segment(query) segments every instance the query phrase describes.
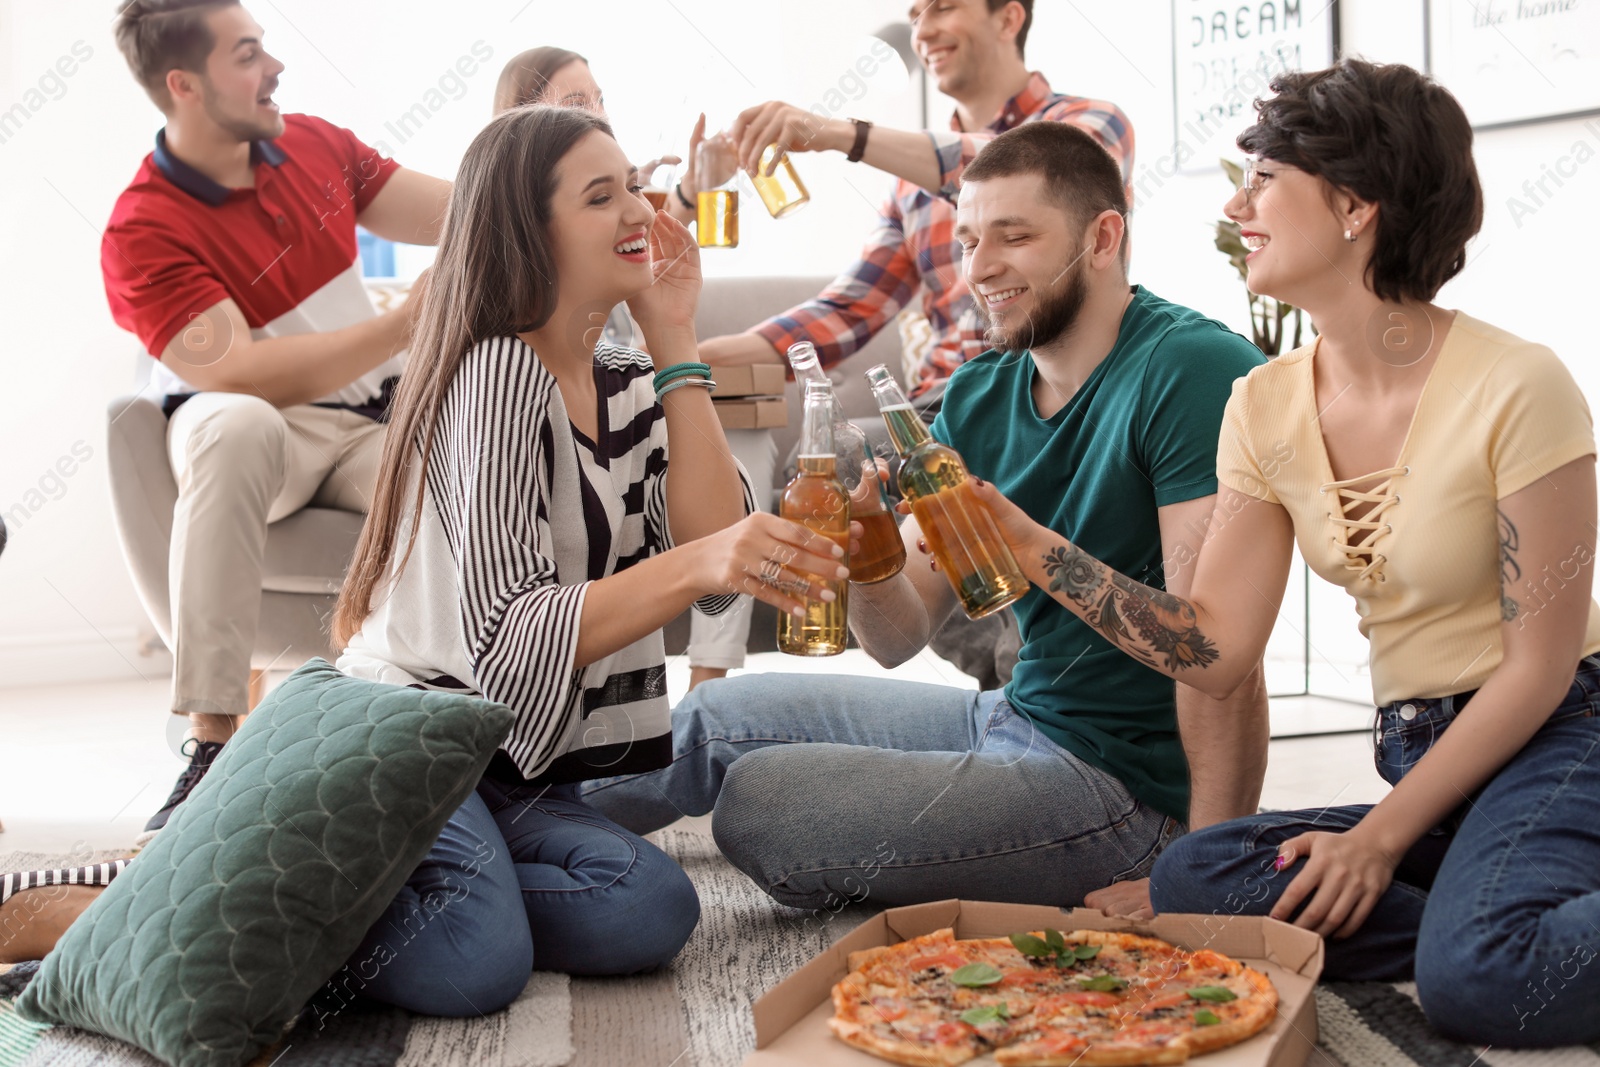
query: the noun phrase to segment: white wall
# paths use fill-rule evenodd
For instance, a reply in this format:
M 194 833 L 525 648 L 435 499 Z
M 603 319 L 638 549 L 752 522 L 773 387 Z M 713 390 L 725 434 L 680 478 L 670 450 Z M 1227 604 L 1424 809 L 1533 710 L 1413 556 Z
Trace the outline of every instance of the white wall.
M 0 113 L 20 102 L 28 115 L 0 144 L 0 297 L 9 343 L 8 387 L 0 396 L 0 511 L 20 521 L 0 569 L 0 685 L 72 677 L 160 674 L 166 661 L 138 653 L 146 625 L 116 547 L 105 482 L 104 403 L 130 383 L 137 345 L 110 321 L 98 275 L 99 227 L 150 144 L 160 118 L 133 84 L 110 38 L 110 0 L 55 5 L 0 0 Z M 489 111 L 499 65 L 522 48 L 555 42 L 590 56 L 624 146 L 640 159 L 685 147 L 691 116 L 703 106 L 723 122 L 747 104 L 778 96 L 809 105 L 840 89 L 846 114 L 907 126 L 917 112 L 910 79 L 892 65 L 857 85 L 846 74 L 868 47 L 863 35 L 904 14 L 905 0 L 813 0 L 805 4 L 759 5 L 737 0 L 535 0 L 393 1 L 380 26 L 370 24 L 371 5 L 280 0 L 255 10 L 272 50 L 288 63 L 279 97 L 287 108 L 315 111 L 389 147 L 403 164 L 446 175 Z M 1244 291 L 1211 243 L 1211 227 L 1229 187 L 1220 173 L 1163 178 L 1149 170 L 1173 150 L 1171 0 L 1079 3 L 1040 0 L 1028 58 L 1061 90 L 1115 99 L 1134 120 L 1144 189 L 1134 223 L 1137 281 L 1244 329 Z M 1600 163 L 1586 163 L 1534 212 L 1514 220 L 1506 201 L 1583 141 L 1600 152 L 1600 127 L 1572 121 L 1484 133 L 1477 148 L 1489 211 L 1470 266 L 1441 300 L 1553 347 L 1569 362 L 1592 403 L 1600 394 L 1600 362 L 1591 353 L 1584 309 L 1596 277 L 1588 251 L 1600 244 Z M 705 254 L 707 273 L 829 272 L 847 263 L 889 183 L 837 157 L 796 157 L 815 202 L 782 224 L 747 210 L 742 248 Z M 1421 2 L 1342 0 L 1343 40 L 1347 51 L 1420 65 L 1423 56 Z M 1315 595 L 1320 690 L 1366 691 L 1356 665 L 1365 655 L 1341 594 Z M 447 72 L 480 41 L 493 55 L 471 78 L 448 79 Z M 418 103 L 428 119 L 402 139 L 387 128 Z M 71 76 L 47 74 L 76 46 L 90 57 L 69 63 Z M 933 121 L 942 124 L 949 108 L 936 102 Z

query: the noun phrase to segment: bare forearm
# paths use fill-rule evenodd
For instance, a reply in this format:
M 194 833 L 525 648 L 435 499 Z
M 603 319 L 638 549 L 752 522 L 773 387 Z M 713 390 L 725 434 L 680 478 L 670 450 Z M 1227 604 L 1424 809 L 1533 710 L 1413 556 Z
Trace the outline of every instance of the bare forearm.
M 921 131 L 905 131 L 874 125 L 869 132 L 861 162 L 933 192 L 939 191 L 941 174 L 936 152 L 927 134 Z M 818 145 L 847 154 L 853 146 L 857 131 L 854 123 L 844 119 L 830 119 L 824 123 L 818 134 Z
M 668 436 L 670 461 L 666 475 L 668 518 L 674 541 L 681 544 L 712 534 L 742 519 L 746 513 L 742 483 L 707 389 L 694 383 L 669 390 L 662 398 Z M 647 330 L 645 339 L 652 353 L 661 353 L 659 366 L 693 358 L 697 348 L 693 329 L 685 327 L 672 330 Z
M 1189 600 L 1149 586 L 1121 574 L 1059 536 L 1051 534 L 1017 557 L 1030 581 L 1047 590 L 1054 599 L 1081 618 L 1119 650 L 1159 672 L 1219 699 L 1234 692 L 1258 664 L 1259 650 L 1248 659 L 1238 650 L 1219 646 L 1213 635 L 1214 621 Z
M 574 667 L 581 668 L 612 654 L 659 629 L 685 611 L 708 591 L 697 589 L 689 575 L 693 572 L 688 562 L 699 547 L 688 544 L 645 559 L 621 571 L 591 583 L 585 597 L 579 625 L 579 637 Z
M 717 366 L 739 366 L 764 363 L 782 363 L 783 357 L 764 337 L 755 333 L 742 333 L 710 338 L 700 342 L 698 348 L 700 360 L 713 366 L 713 373 Z
M 1175 689 L 1178 726 L 1190 770 L 1190 801 L 1188 828 L 1194 830 L 1257 812 L 1267 763 L 1269 731 L 1268 704 L 1263 675 L 1259 664 L 1247 680 L 1228 696 L 1217 700 L 1181 683 Z
M 163 361 L 190 384 L 205 390 L 256 395 L 281 408 L 307 403 L 335 392 L 386 361 L 405 346 L 406 320 L 404 309 L 398 309 L 340 330 L 270 338 L 239 345 L 206 368 L 190 368 L 170 354 Z

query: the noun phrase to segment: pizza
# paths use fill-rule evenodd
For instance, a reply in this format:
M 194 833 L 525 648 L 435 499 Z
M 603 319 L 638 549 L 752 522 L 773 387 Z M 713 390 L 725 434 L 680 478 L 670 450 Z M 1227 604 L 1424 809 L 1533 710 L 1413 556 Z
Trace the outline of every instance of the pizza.
M 833 987 L 832 1032 L 844 1042 L 888 1060 L 917 1067 L 952 1067 L 992 1051 L 1000 1067 L 1108 1067 L 1112 1065 L 1174 1064 L 1248 1039 L 1272 1022 L 1279 999 L 1266 975 L 1211 950 L 1185 951 L 1158 939 L 1118 932 L 1046 930 L 1002 938 L 957 940 L 952 930 L 944 929 L 901 943 L 850 954 L 848 975 Z

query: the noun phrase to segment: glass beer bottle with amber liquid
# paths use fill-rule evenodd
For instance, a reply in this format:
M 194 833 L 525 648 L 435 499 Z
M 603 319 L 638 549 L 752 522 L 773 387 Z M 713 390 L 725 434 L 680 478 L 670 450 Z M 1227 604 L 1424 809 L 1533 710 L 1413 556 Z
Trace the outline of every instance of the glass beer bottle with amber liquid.
M 849 496 L 835 475 L 836 461 L 833 442 L 831 411 L 833 400 L 831 382 L 806 382 L 798 475 L 784 488 L 778 514 L 829 538 L 849 552 Z M 806 605 L 803 619 L 787 612 L 780 616 L 777 635 L 779 650 L 790 655 L 827 656 L 842 653 L 846 648 L 848 581 L 807 575 L 816 584 L 835 593 L 835 599 L 826 601 L 803 595 L 795 597 Z
M 718 247 L 734 248 L 739 245 L 739 194 L 735 184 L 737 169 L 727 165 L 735 159 L 735 149 L 725 134 L 720 133 L 702 141 L 698 147 L 697 172 L 701 175 L 732 172 L 732 176 L 716 187 L 700 189 L 697 198 L 697 243 L 701 248 Z
M 970 476 L 958 452 L 934 439 L 887 368 L 881 364 L 866 372 L 901 462 L 899 484 L 926 541 L 968 617 L 976 619 L 992 613 L 1020 599 L 1030 586 L 1000 533 L 990 510 L 976 497 Z
M 850 581 L 863 584 L 881 582 L 899 573 L 906 561 L 906 551 L 894 518 L 893 508 L 864 433 L 847 418 L 836 396 L 831 394 L 831 382 L 821 367 L 815 347 L 809 342 L 799 342 L 788 349 L 787 355 L 797 381 L 804 387 L 806 383 L 817 381 L 830 385 L 832 430 L 836 463 L 836 475 L 850 499 L 850 518 L 863 526 L 858 549 L 852 556 Z

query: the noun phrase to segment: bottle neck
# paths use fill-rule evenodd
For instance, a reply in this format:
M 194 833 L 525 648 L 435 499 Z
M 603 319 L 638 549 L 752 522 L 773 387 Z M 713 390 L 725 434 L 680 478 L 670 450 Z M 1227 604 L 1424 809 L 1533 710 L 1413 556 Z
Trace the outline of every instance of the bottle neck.
M 834 437 L 832 429 L 832 396 L 807 396 L 805 403 L 800 441 L 800 456 L 805 457 L 819 457 L 825 455 L 831 459 L 834 454 Z
M 901 405 L 886 406 L 880 409 L 885 421 L 892 442 L 898 454 L 905 456 L 921 445 L 932 439 L 928 429 L 912 406 L 908 402 Z

